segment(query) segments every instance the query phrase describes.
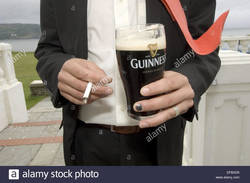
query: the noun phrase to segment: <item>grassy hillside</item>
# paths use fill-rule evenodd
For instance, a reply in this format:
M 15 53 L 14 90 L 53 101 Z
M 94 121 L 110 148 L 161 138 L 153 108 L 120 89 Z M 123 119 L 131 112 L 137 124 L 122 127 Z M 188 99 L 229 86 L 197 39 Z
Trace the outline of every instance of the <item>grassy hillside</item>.
M 41 33 L 40 30 L 40 25 L 36 24 L 0 24 L 0 40 L 7 39 L 34 39 L 39 38 Z
M 43 96 L 31 96 L 30 88 L 29 87 L 30 83 L 34 80 L 40 79 L 36 71 L 36 66 L 37 62 L 34 56 L 33 55 L 34 53 L 29 52 L 24 55 L 19 59 L 15 62 L 14 67 L 15 67 L 15 71 L 18 81 L 22 82 L 24 90 L 26 103 L 27 108 L 29 109 L 44 98 L 46 98 Z M 16 52 L 13 52 L 13 58 L 15 58 Z

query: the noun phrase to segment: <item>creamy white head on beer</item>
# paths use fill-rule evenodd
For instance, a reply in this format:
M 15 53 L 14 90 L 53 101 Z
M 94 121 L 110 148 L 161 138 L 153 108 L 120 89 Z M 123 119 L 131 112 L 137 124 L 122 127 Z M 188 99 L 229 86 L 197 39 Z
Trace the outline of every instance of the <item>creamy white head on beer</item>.
M 138 25 L 130 29 L 126 29 L 128 27 L 120 28 L 116 33 L 120 35 L 116 37 L 116 50 L 123 51 L 145 51 L 150 50 L 150 49 L 149 45 L 153 45 L 157 44 L 157 50 L 166 49 L 166 41 L 164 29 L 157 29 L 157 27 L 162 26 L 164 25 L 159 24 L 151 24 L 153 25 L 147 24 L 149 25 Z M 158 31 L 163 31 L 161 32 Z

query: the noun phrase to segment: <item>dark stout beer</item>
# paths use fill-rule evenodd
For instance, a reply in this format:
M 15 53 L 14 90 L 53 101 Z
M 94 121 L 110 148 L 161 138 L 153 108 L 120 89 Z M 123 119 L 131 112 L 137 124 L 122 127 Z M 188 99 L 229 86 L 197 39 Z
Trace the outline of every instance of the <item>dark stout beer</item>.
M 140 119 L 144 116 L 149 116 L 154 114 L 158 111 L 144 112 L 135 112 L 133 109 L 133 105 L 137 102 L 143 100 L 153 98 L 151 97 L 145 97 L 140 94 L 141 88 L 146 85 L 162 78 L 165 70 L 166 56 L 166 45 L 165 34 L 163 26 L 158 24 L 148 25 L 136 27 L 139 30 L 128 30 L 128 33 L 124 37 L 117 35 L 116 47 L 117 57 L 120 74 L 126 94 L 128 115 L 135 119 Z

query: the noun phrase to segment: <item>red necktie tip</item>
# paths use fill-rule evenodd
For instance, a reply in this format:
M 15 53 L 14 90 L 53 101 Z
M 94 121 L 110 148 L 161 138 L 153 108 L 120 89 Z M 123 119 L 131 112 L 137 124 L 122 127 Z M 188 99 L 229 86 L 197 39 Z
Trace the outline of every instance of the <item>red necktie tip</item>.
M 189 32 L 187 20 L 183 9 L 181 4 L 179 0 L 162 0 L 162 1 L 173 20 L 175 20 L 178 24 L 187 42 L 194 51 L 195 52 L 200 55 L 207 55 L 211 53 L 217 49 L 220 44 L 221 40 L 221 37 L 225 22 L 227 17 L 229 13 L 229 10 L 222 14 L 210 28 L 202 35 L 198 38 L 199 39 L 194 40 L 190 32 Z

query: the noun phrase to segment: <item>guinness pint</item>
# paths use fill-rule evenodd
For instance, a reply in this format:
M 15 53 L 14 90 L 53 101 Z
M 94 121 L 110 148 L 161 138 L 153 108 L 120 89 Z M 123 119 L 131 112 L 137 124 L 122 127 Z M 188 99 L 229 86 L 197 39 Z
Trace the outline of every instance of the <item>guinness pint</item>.
M 133 109 L 133 105 L 137 102 L 143 100 L 153 98 L 151 97 L 145 97 L 140 94 L 141 88 L 146 85 L 162 78 L 165 70 L 166 56 L 166 40 L 165 35 L 164 26 L 160 24 L 149 24 L 145 25 L 140 25 L 125 27 L 116 30 L 116 48 L 117 58 L 120 74 L 126 94 L 128 115 L 133 118 L 139 120 L 144 117 L 153 115 L 158 111 L 144 112 L 135 112 Z

